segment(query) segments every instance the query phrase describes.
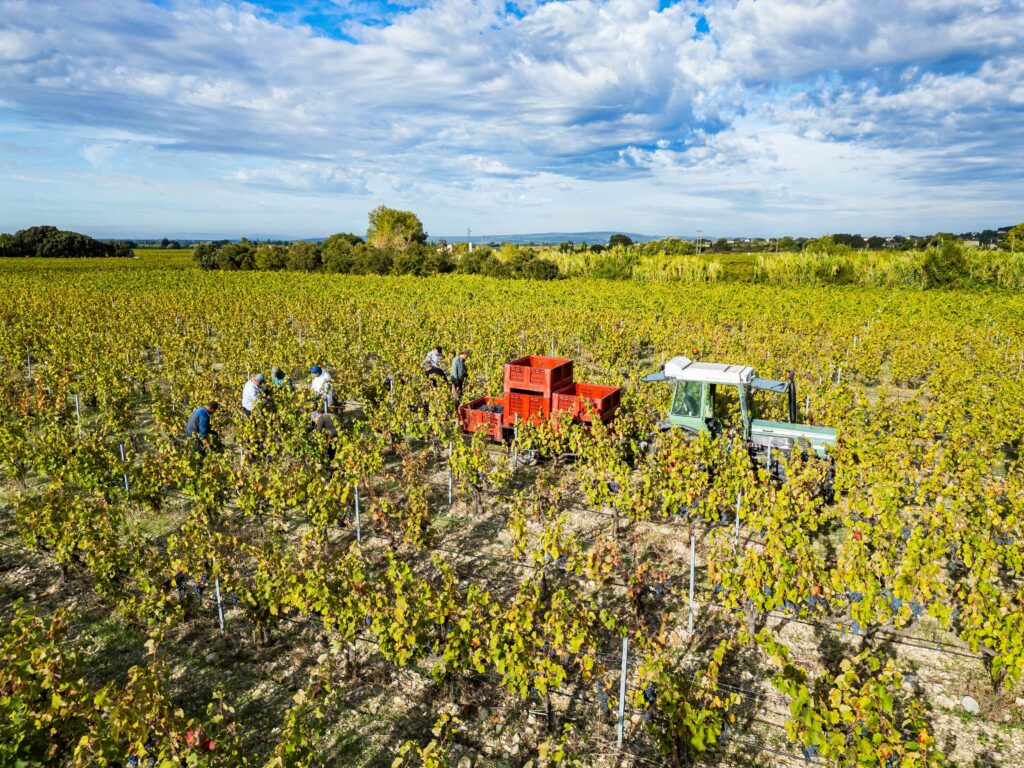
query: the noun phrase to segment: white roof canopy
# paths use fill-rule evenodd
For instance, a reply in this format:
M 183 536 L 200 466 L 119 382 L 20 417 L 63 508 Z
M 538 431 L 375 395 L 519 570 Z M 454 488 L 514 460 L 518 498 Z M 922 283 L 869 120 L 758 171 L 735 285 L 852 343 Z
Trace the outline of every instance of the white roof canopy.
M 664 367 L 664 375 L 667 379 L 737 385 L 742 384 L 749 385 L 754 377 L 754 369 L 749 366 L 731 365 L 718 363 L 694 362 L 683 356 L 678 356 L 668 361 Z

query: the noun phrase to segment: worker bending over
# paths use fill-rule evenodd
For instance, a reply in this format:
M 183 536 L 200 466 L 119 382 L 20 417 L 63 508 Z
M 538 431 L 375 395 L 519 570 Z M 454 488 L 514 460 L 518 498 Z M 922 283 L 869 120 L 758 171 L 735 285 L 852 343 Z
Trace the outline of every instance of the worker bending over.
M 252 377 L 244 386 L 241 401 L 244 415 L 248 417 L 252 415 L 253 410 L 260 399 L 262 388 L 265 382 L 265 376 L 260 373 Z
M 445 376 L 442 367 L 442 349 L 439 345 L 435 345 L 428 353 L 424 361 L 424 371 L 427 377 L 436 376 L 443 380 Z M 437 384 L 432 381 L 431 384 Z
M 216 434 L 211 428 L 210 422 L 212 414 L 218 410 L 219 406 L 216 401 L 211 401 L 206 404 L 197 408 L 191 413 L 185 428 L 185 437 L 193 451 L 201 456 L 205 454 L 207 446 L 211 444 Z

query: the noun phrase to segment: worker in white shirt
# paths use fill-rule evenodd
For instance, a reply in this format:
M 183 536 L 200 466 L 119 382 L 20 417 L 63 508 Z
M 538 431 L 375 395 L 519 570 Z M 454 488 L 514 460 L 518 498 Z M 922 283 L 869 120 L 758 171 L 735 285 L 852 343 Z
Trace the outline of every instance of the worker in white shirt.
M 242 406 L 244 415 L 250 416 L 259 400 L 265 379 L 264 374 L 257 374 L 247 381 L 243 389 L 242 398 Z
M 333 388 L 331 382 L 331 377 L 329 373 L 318 365 L 314 365 L 310 367 L 310 372 L 314 377 L 311 382 L 310 386 L 315 398 L 316 405 L 318 410 L 326 407 L 328 410 L 333 404 Z

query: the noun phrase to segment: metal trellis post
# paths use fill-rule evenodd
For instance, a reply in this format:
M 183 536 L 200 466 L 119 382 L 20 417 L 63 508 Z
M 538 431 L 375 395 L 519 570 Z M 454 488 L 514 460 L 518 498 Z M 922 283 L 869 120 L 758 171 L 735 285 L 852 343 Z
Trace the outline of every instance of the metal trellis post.
M 223 607 L 219 582 L 219 573 L 215 577 L 215 594 L 217 606 L 220 633 L 223 633 L 225 625 Z M 213 563 L 215 569 L 216 567 L 216 562 L 214 558 Z
M 617 735 L 617 746 L 621 749 L 623 742 L 624 720 L 626 689 L 626 681 L 628 650 L 628 636 L 623 638 L 619 693 L 618 712 Z
M 120 457 L 122 464 L 126 464 L 126 459 L 124 446 L 123 442 L 119 444 Z M 129 481 L 126 471 L 123 475 L 124 486 L 126 494 L 130 493 Z
M 694 599 L 695 577 L 695 534 L 691 533 L 690 562 L 689 599 L 688 630 L 689 634 L 693 632 L 694 616 Z
M 355 499 L 355 518 L 357 539 L 357 543 L 361 545 L 361 527 L 360 512 L 359 489 L 359 483 L 357 479 L 355 486 L 354 501 Z

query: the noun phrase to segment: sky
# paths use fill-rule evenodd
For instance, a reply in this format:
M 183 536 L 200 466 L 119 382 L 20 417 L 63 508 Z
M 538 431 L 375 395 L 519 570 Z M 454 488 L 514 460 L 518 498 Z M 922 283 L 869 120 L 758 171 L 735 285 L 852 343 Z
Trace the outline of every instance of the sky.
M 612 230 L 664 235 L 745 236 L 962 232 L 1024 221 L 1024 0 L 547 0 L 332 0 L 244 2 L 218 0 L 0 0 L 0 232 L 46 223 L 103 237 L 218 236 L 317 237 L 340 231 L 364 232 L 367 212 L 378 204 L 415 211 L 431 235 Z

